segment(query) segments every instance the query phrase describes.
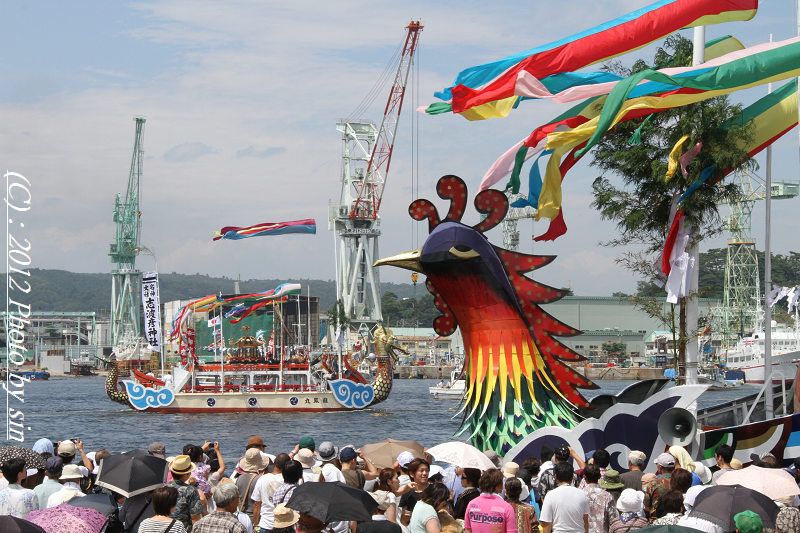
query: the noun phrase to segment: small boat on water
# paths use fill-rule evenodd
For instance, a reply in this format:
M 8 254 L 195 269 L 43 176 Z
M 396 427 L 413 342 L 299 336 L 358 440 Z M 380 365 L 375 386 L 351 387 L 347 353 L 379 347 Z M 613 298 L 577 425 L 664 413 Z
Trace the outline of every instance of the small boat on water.
M 28 370 L 26 371 L 15 371 L 14 374 L 21 377 L 31 381 L 40 381 L 49 380 L 51 374 L 45 370 Z M 0 380 L 6 380 L 7 371 L 4 367 L 0 371 Z
M 429 394 L 435 398 L 451 399 L 455 399 L 459 400 L 464 397 L 466 389 L 466 383 L 462 376 L 464 371 L 460 370 L 453 370 L 450 376 L 450 380 L 447 382 L 441 381 L 435 386 L 429 387 Z

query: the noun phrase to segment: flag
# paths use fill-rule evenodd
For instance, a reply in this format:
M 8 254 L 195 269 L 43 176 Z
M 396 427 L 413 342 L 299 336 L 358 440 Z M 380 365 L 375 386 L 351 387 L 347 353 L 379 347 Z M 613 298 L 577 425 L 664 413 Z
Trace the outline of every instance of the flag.
M 549 90 L 606 81 L 600 72 L 593 78 L 574 72 L 579 69 L 634 50 L 683 28 L 741 20 L 749 20 L 756 14 L 758 0 L 660 0 L 650 5 L 571 36 L 521 52 L 497 61 L 467 68 L 458 74 L 453 85 L 435 94 L 437 98 L 452 102 L 436 104 L 427 111 L 434 115 L 450 110 L 472 120 L 506 116 L 520 101 L 518 86 L 531 79 L 539 80 Z
M 282 222 L 267 222 L 246 227 L 239 227 L 227 226 L 222 228 L 214 234 L 213 240 L 227 239 L 232 240 L 238 240 L 251 237 L 262 236 L 270 236 L 288 234 L 316 234 L 316 224 L 314 219 L 303 219 L 299 220 Z
M 208 319 L 208 324 L 207 324 L 209 328 L 212 328 L 216 326 L 220 325 L 221 321 L 219 316 L 215 316 L 215 317 L 209 320 Z

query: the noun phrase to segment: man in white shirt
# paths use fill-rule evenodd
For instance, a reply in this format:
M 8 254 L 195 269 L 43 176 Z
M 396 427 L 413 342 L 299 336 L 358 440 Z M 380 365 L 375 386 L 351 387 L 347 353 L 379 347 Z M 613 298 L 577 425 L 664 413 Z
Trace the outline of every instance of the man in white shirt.
M 253 524 L 258 526 L 262 530 L 272 530 L 274 527 L 274 506 L 272 502 L 272 498 L 277 488 L 284 483 L 281 466 L 286 463 L 289 459 L 287 454 L 279 454 L 273 466 L 273 472 L 265 474 L 259 477 L 253 490 L 250 497 L 253 501 Z
M 589 502 L 585 492 L 571 485 L 573 478 L 574 470 L 572 464 L 567 462 L 559 462 L 553 468 L 557 485 L 555 489 L 550 490 L 545 496 L 540 517 L 540 521 L 542 528 L 542 533 L 589 533 Z

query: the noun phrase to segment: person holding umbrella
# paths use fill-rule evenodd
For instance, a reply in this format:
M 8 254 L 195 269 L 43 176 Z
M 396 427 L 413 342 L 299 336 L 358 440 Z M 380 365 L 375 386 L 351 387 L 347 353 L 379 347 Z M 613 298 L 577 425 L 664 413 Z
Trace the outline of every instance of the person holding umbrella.
M 459 519 L 464 519 L 467 506 L 470 502 L 479 496 L 480 492 L 478 488 L 479 481 L 481 477 L 481 470 L 474 468 L 462 468 L 461 483 L 463 490 L 455 502 L 454 509 L 454 518 Z
M 762 533 L 763 529 L 763 522 L 760 516 L 752 511 L 746 510 L 734 515 L 733 519 L 736 526 L 736 533 Z

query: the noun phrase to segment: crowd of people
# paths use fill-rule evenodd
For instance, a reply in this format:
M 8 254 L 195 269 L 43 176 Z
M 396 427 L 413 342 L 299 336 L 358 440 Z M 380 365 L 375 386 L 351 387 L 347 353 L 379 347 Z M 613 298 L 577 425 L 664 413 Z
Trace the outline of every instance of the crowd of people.
M 228 469 L 218 443 L 184 446 L 180 454 L 168 457 L 163 442 L 150 443 L 146 454 L 165 459 L 169 472 L 163 486 L 126 498 L 94 482 L 103 460 L 112 454 L 103 449 L 87 453 L 81 441 L 66 440 L 55 444 L 43 438 L 32 449 L 45 459 L 45 469 L 27 469 L 24 457 L 5 459 L 0 466 L 0 514 L 24 519 L 31 512 L 71 503 L 89 493 L 105 493 L 116 505 L 105 526 L 106 533 L 324 533 L 628 533 L 653 525 L 677 525 L 708 533 L 729 533 L 715 522 L 690 514 L 699 494 L 717 482 L 727 472 L 742 467 L 730 446 L 724 444 L 716 448 L 714 473 L 702 463 L 693 460 L 683 447 L 673 446 L 655 458 L 655 473 L 647 473 L 646 453 L 631 450 L 627 455 L 627 471 L 621 473 L 611 467 L 611 454 L 602 448 L 583 458 L 566 446 L 543 450 L 539 458 L 529 458 L 520 464 L 504 461 L 491 451 L 483 452 L 495 468 L 481 469 L 436 464 L 427 453 L 399 452 L 390 467 L 379 467 L 352 445 L 339 448 L 329 441 L 317 444 L 312 437 L 301 437 L 292 451 L 269 454 L 263 437 L 251 435 L 234 467 Z M 308 514 L 301 514 L 287 505 L 300 484 L 338 482 L 367 492 L 375 504 L 371 520 L 324 522 Z M 776 501 L 780 509 L 773 532 L 800 533 L 800 500 L 793 494 Z M 737 533 L 767 532 L 758 513 L 746 510 L 733 517 Z M 779 460 L 768 454 L 758 459 L 757 465 L 764 468 L 783 468 Z M 788 469 L 800 485 L 800 461 Z

